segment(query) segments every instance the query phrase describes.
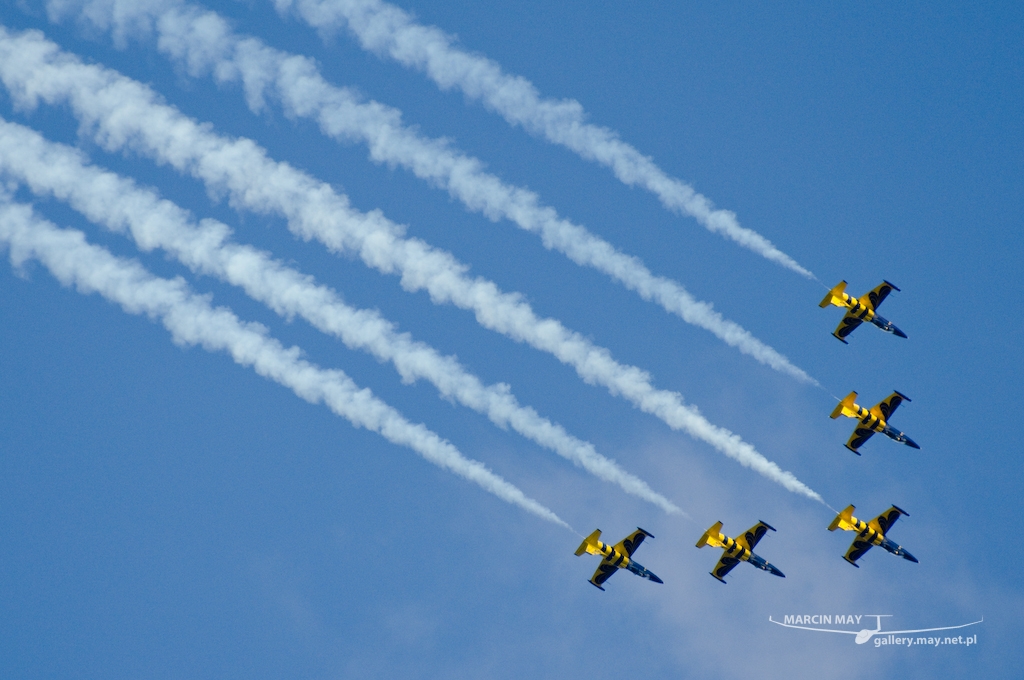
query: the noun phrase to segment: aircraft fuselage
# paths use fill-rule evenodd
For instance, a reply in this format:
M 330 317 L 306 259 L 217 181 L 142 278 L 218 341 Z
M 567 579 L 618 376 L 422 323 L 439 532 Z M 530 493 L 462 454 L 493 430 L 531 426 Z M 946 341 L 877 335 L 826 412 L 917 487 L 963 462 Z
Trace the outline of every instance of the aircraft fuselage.
M 856 550 L 852 558 L 844 556 L 847 561 L 856 566 L 855 560 L 872 546 L 878 546 L 891 553 L 913 562 L 919 562 L 914 556 L 880 532 L 871 527 L 869 523 L 862 521 L 852 516 L 849 521 L 850 528 L 843 526 L 844 529 L 858 532 L 854 542 L 854 548 L 862 547 L 862 550 Z
M 610 565 L 621 569 L 625 569 L 641 577 L 657 583 L 664 583 L 661 579 L 641 565 L 614 547 L 599 540 L 595 542 L 596 553 L 589 549 L 592 554 L 600 554 Z
M 878 414 L 857 404 L 853 404 L 856 413 L 853 417 L 858 419 L 860 423 L 857 429 L 863 428 L 873 432 L 881 433 L 893 440 L 905 444 L 914 448 L 919 449 L 920 447 L 902 431 L 897 430 L 891 426 Z
M 719 533 L 717 539 L 708 540 L 708 544 L 723 548 L 724 552 L 722 560 L 723 564 L 730 566 L 741 561 L 745 561 L 758 568 L 784 578 L 783 573 L 776 567 L 741 544 L 734 539 L 723 534 Z M 712 572 L 712 575 L 722 581 L 721 577 Z
M 892 290 L 900 290 L 896 286 L 886 281 L 860 298 L 853 297 L 846 292 L 846 281 L 842 281 L 831 289 L 819 305 L 823 308 L 830 305 L 847 309 L 839 326 L 833 333 L 834 337 L 845 343 L 848 336 L 864 322 L 871 323 L 882 330 L 903 338 L 908 336 L 886 319 L 877 314 L 877 307 L 882 303 Z

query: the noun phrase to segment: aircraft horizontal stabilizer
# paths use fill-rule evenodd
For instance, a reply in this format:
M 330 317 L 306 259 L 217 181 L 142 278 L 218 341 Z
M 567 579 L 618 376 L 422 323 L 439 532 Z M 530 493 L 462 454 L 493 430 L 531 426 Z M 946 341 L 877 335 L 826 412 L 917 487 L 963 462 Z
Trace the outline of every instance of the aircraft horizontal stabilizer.
M 852 392 L 842 400 L 838 404 L 829 417 L 835 419 L 842 415 L 848 417 L 857 417 L 858 413 L 855 402 L 856 397 L 858 396 L 858 392 Z
M 835 531 L 836 529 L 851 530 L 855 530 L 852 514 L 855 508 L 855 505 L 849 505 L 834 518 L 828 529 L 830 531 Z
M 713 547 L 723 547 L 723 544 L 720 542 L 719 537 L 723 524 L 721 521 L 717 522 L 704 533 L 697 542 L 696 547 L 701 548 L 706 545 L 710 545 Z
M 844 279 L 832 289 L 831 289 L 819 305 L 821 308 L 825 308 L 830 305 L 845 307 L 845 301 L 843 296 L 847 283 Z
M 600 551 L 597 546 L 597 543 L 601 535 L 601 530 L 595 530 L 592 534 L 586 537 L 574 554 L 579 557 L 585 553 L 600 554 Z

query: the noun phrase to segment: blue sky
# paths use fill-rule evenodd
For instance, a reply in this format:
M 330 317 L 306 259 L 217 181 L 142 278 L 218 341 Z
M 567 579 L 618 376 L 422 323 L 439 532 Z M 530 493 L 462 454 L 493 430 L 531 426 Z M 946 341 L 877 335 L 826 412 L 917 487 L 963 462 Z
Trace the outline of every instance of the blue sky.
M 486 383 L 508 383 L 517 398 L 650 484 L 691 516 L 669 515 L 450 400 L 424 381 L 404 385 L 393 368 L 296 320 L 284 320 L 240 291 L 100 228 L 60 201 L 16 190 L 40 215 L 164 277 L 179 277 L 325 368 L 339 368 L 414 423 L 423 423 L 585 534 L 598 527 L 614 541 L 640 525 L 655 535 L 636 555 L 665 585 L 618 574 L 601 593 L 586 583 L 598 560 L 572 556 L 580 537 L 518 508 L 231 361 L 225 353 L 176 346 L 162 325 L 60 284 L 40 263 L 0 267 L 0 579 L 0 674 L 10 677 L 584 677 L 618 669 L 651 677 L 705 677 L 712 673 L 762 672 L 769 677 L 920 677 L 1007 672 L 1022 651 L 1015 627 L 1023 600 L 1017 574 L 1024 552 L 1015 537 L 1023 482 L 1017 441 L 1024 325 L 1011 304 L 1022 289 L 1022 9 L 1011 4 L 824 7 L 817 4 L 596 8 L 588 3 L 400 3 L 401 7 L 533 83 L 544 96 L 578 100 L 589 115 L 817 275 L 812 282 L 664 209 L 649 192 L 620 184 L 609 170 L 523 131 L 456 91 L 443 92 L 422 74 L 366 51 L 345 31 L 326 37 L 262 0 L 205 4 L 271 47 L 315 58 L 325 79 L 395 108 L 426 138 L 443 137 L 510 185 L 529 187 L 547 205 L 683 286 L 820 381 L 822 390 L 772 370 L 592 270 L 575 264 L 506 220 L 491 221 L 404 169 L 369 160 L 366 145 L 328 140 L 311 120 L 289 117 L 275 100 L 254 116 L 239 86 L 189 74 L 142 34 L 116 45 L 109 33 L 67 17 L 51 22 L 43 3 L 8 3 L 0 14 L 8 31 L 38 30 L 64 50 L 152 86 L 166 102 L 220 134 L 253 139 L 272 156 L 329 183 L 362 211 L 376 210 L 531 304 L 694 404 L 710 422 L 736 433 L 839 509 L 852 502 L 865 520 L 895 503 L 910 513 L 890 534 L 921 560 L 915 565 L 874 549 L 855 570 L 841 559 L 850 539 L 825 530 L 833 514 L 579 377 L 552 356 L 479 326 L 472 313 L 402 289 L 398 279 L 291 235 L 281 217 L 238 209 L 193 179 L 136 152 L 107 151 L 85 132 L 67 105 L 22 108 L 0 87 L 0 117 L 81 149 L 93 163 L 149 186 L 195 215 L 230 225 L 236 241 L 263 249 L 461 363 Z M 815 613 L 892 614 L 890 630 L 948 626 L 979 620 L 977 647 L 877 648 L 841 636 L 780 629 L 767 617 Z M 858 457 L 843 448 L 852 421 L 829 421 L 834 398 L 855 390 L 871 405 L 896 389 L 912 397 L 893 421 L 923 446 L 918 452 L 876 436 Z M 881 311 L 909 335 L 906 341 L 863 327 L 846 347 L 830 336 L 842 313 L 816 307 L 827 287 L 844 278 L 859 295 L 885 278 L 901 286 Z M 693 543 L 717 519 L 732 536 L 761 519 L 778 528 L 756 551 L 787 573 L 784 581 L 740 565 L 723 586 L 707 574 L 719 556 Z

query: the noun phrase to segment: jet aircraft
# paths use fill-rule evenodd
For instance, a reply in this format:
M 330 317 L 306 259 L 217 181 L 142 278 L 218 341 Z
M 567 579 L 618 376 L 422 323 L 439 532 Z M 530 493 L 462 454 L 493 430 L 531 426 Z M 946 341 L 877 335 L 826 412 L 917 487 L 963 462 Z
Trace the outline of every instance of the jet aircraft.
M 834 337 L 847 344 L 846 337 L 862 323 L 866 321 L 875 325 L 884 331 L 892 333 L 897 336 L 907 338 L 906 334 L 890 322 L 877 314 L 876 311 L 892 290 L 901 290 L 890 282 L 885 281 L 874 289 L 858 299 L 851 296 L 845 292 L 847 281 L 840 281 L 825 297 L 819 305 L 822 309 L 830 305 L 847 309 L 846 313 L 840 324 L 833 333 Z
M 887 421 L 903 401 L 912 401 L 907 397 L 899 392 L 895 392 L 884 400 L 870 409 L 866 409 L 855 403 L 857 392 L 852 392 L 841 401 L 829 416 L 834 420 L 841 415 L 860 420 L 845 447 L 860 456 L 859 448 L 875 433 L 879 431 L 895 441 L 903 443 L 915 449 L 921 449 L 918 445 L 904 433 L 890 426 Z
M 917 559 L 903 548 L 885 536 L 901 515 L 910 515 L 895 505 L 891 507 L 876 518 L 866 523 L 852 516 L 855 506 L 850 505 L 837 515 L 828 528 L 829 532 L 838 529 L 858 532 L 850 548 L 844 556 L 845 560 L 857 567 L 856 560 L 862 556 L 872 547 L 876 545 L 895 555 L 900 556 L 907 560 L 917 563 Z
M 575 554 L 579 556 L 585 553 L 603 556 L 603 559 L 589 582 L 599 589 L 604 590 L 603 583 L 619 569 L 625 569 L 639 576 L 657 583 L 664 583 L 661 579 L 638 563 L 631 559 L 632 555 L 646 537 L 654 538 L 652 534 L 638 527 L 636 531 L 615 545 L 611 546 L 600 541 L 601 530 L 596 530 L 581 543 Z
M 724 577 L 730 571 L 741 561 L 746 561 L 758 568 L 769 572 L 780 577 L 786 577 L 780 570 L 752 552 L 753 549 L 768 530 L 775 531 L 768 523 L 760 522 L 748 530 L 736 540 L 721 533 L 723 523 L 719 521 L 709 528 L 701 537 L 696 544 L 696 548 L 702 548 L 706 545 L 724 548 L 724 553 L 715 567 L 709 574 L 725 584 Z

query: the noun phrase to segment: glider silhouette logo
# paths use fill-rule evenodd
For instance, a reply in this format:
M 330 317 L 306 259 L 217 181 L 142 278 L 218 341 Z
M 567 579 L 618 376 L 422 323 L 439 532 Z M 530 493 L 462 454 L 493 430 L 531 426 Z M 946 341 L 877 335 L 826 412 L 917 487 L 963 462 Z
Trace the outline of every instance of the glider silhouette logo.
M 969 636 L 931 636 L 901 637 L 912 633 L 919 634 L 966 628 L 982 623 L 984 619 L 960 625 L 908 630 L 882 630 L 882 618 L 888 618 L 893 615 L 816 615 L 785 615 L 782 621 L 775 620 L 769 615 L 769 621 L 782 627 L 821 632 L 854 635 L 856 644 L 864 644 L 875 637 L 875 647 L 886 645 L 920 646 L 960 645 L 967 646 L 977 644 L 977 635 Z M 860 626 L 862 618 L 867 625 L 874 618 L 875 627 L 856 630 L 844 630 L 821 627 L 827 625 L 847 625 Z

